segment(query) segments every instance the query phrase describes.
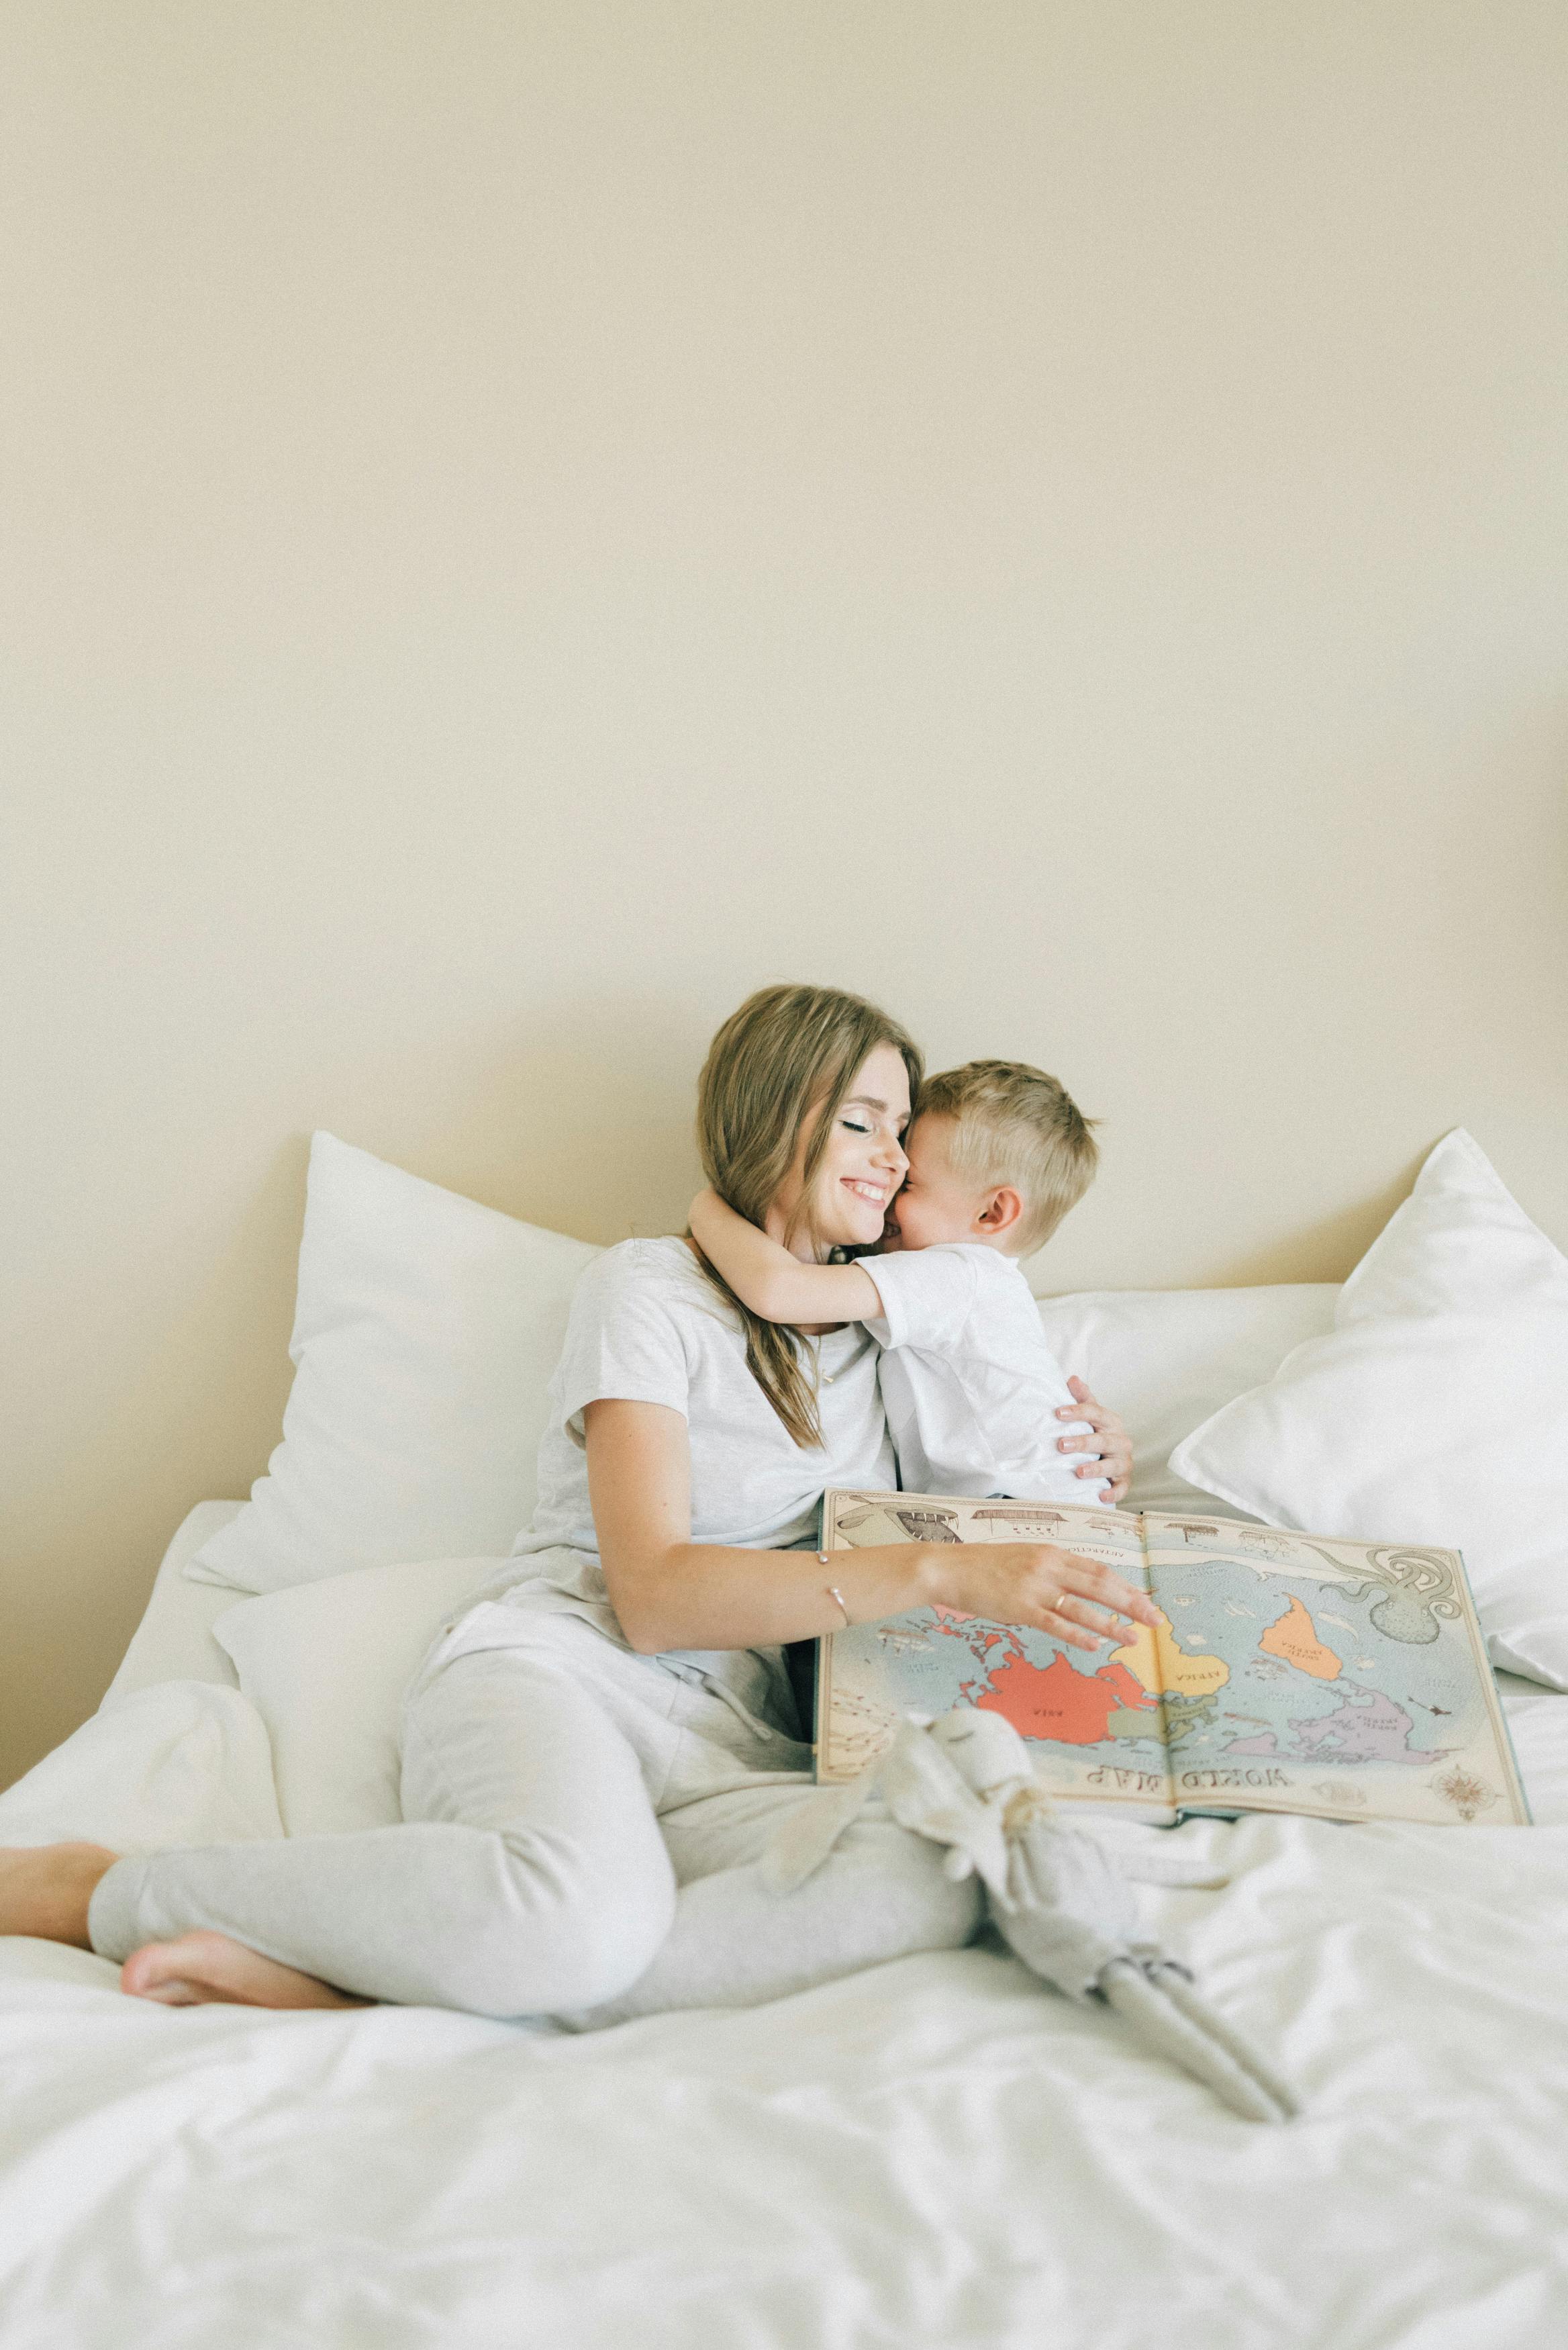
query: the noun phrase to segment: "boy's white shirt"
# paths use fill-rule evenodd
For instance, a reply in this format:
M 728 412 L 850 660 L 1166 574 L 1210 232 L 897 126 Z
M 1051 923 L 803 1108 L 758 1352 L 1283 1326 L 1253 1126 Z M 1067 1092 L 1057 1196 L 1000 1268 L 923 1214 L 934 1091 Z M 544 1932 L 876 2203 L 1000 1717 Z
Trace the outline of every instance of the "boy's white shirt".
M 885 1313 L 865 1324 L 883 1347 L 877 1373 L 904 1490 L 961 1496 L 1018 1498 L 1090 1505 L 1102 1502 L 1105 1482 L 1075 1476 L 1079 1456 L 1056 1450 L 1060 1435 L 1088 1432 L 1088 1423 L 1058 1421 L 1054 1410 L 1075 1400 L 1044 1338 L 1036 1303 L 1017 1262 L 981 1243 L 956 1242 L 863 1260 L 862 1268 L 877 1284 Z

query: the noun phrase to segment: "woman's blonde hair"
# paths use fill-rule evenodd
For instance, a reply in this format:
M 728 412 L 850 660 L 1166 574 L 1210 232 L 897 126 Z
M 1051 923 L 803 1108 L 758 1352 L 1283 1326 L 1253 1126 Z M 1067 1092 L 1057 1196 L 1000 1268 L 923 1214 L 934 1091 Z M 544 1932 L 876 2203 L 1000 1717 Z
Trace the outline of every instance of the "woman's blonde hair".
M 908 1069 L 912 1105 L 918 1097 L 924 1065 L 919 1050 L 897 1022 L 866 1000 L 834 989 L 781 984 L 760 989 L 744 1002 L 714 1035 L 699 1081 L 697 1133 L 703 1170 L 711 1187 L 736 1212 L 761 1229 L 790 1171 L 804 1131 L 811 1120 L 804 1159 L 802 1197 L 786 1239 L 805 1229 L 816 1239 L 809 1199 L 835 1118 L 867 1056 L 880 1045 L 898 1051 Z M 706 1275 L 736 1312 L 745 1335 L 747 1365 L 795 1444 L 804 1448 L 821 1444 L 818 1397 L 806 1375 L 797 1331 L 757 1317 L 743 1305 L 705 1258 Z

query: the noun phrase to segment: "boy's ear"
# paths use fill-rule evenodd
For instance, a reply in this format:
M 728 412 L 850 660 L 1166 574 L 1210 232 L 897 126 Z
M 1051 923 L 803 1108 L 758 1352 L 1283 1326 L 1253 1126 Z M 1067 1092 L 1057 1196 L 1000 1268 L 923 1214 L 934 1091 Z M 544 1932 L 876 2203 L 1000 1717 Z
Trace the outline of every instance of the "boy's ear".
M 977 1224 L 990 1239 L 1002 1237 L 1016 1227 L 1024 1213 L 1024 1203 L 1019 1192 L 1011 1187 L 1001 1187 L 991 1193 L 982 1205 L 976 1218 Z

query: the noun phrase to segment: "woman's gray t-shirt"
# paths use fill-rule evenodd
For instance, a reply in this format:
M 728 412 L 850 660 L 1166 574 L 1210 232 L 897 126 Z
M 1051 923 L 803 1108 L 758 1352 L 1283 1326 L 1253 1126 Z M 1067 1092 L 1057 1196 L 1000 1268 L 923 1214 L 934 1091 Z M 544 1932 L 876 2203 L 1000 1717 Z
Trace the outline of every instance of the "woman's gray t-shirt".
M 748 1367 L 741 1323 L 680 1238 L 622 1242 L 588 1266 L 574 1295 L 563 1352 L 550 1386 L 551 1417 L 540 1449 L 536 1503 L 531 1525 L 519 1535 L 508 1572 L 484 1596 L 570 1609 L 620 1638 L 598 1565 L 598 1546 L 589 1501 L 582 1413 L 595 1400 L 617 1399 L 660 1404 L 680 1411 L 689 1423 L 692 1542 L 769 1549 L 815 1546 L 821 1494 L 829 1486 L 888 1490 L 897 1483 L 896 1461 L 877 1387 L 878 1346 L 858 1323 L 803 1342 L 817 1367 L 822 1445 L 809 1450 L 796 1446 Z

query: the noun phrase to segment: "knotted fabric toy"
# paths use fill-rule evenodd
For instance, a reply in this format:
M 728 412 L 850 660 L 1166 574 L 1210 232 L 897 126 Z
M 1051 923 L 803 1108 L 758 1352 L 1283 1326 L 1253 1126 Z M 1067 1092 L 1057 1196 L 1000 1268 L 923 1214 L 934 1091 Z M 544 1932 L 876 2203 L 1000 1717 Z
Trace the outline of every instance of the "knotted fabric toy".
M 778 1840 L 770 1857 L 770 1882 L 782 1893 L 811 1874 L 875 1792 L 899 1824 L 948 1848 L 944 1867 L 955 1879 L 976 1874 L 985 1886 L 994 1923 L 1007 1943 L 1033 1971 L 1075 2000 L 1108 2005 L 1151 2051 L 1180 2066 L 1249 2121 L 1281 2123 L 1299 2113 L 1301 2101 L 1275 2068 L 1200 1995 L 1189 1971 L 1144 1936 L 1128 1874 L 1169 1884 L 1225 1881 L 1193 1872 L 1174 1854 L 1116 1866 L 1095 1837 L 1063 1824 L 1033 1773 L 1026 1745 L 1012 1726 L 995 1711 L 961 1706 L 932 1722 L 906 1718 L 887 1753 L 837 1797 L 798 1816 Z

